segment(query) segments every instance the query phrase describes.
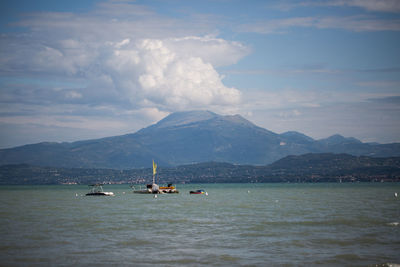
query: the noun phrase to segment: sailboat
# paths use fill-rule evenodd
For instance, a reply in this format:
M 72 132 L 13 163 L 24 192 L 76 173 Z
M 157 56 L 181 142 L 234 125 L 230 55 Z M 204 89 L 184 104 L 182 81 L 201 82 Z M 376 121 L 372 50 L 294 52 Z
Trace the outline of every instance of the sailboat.
M 156 182 L 155 180 L 157 172 L 157 164 L 156 164 L 153 159 L 153 177 L 152 184 L 148 184 L 146 185 L 146 189 L 142 189 L 136 190 L 137 189 L 133 186 L 130 187 L 134 190 L 133 193 L 156 194 L 173 193 L 179 193 L 179 191 L 175 189 L 177 188 L 171 184 L 168 184 L 168 186 L 159 186 Z

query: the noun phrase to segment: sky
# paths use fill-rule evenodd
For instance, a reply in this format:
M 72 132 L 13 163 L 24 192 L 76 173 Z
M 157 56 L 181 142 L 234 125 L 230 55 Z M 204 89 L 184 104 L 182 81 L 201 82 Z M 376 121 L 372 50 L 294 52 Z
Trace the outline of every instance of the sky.
M 365 142 L 391 143 L 400 141 L 400 0 L 257 1 L 223 0 L 206 1 L 151 0 L 141 1 L 116 0 L 104 1 L 0 0 L 0 149 L 38 142 L 67 142 L 133 133 L 158 121 L 173 112 L 191 110 L 209 110 L 222 115 L 239 114 L 259 126 L 274 132 L 298 131 L 315 139 L 323 139 L 335 134 L 357 138 Z

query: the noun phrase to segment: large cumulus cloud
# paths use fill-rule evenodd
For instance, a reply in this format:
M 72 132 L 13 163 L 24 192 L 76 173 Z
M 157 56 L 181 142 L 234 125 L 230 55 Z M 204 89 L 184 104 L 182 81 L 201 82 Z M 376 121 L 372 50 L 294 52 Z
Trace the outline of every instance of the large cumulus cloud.
M 202 54 L 213 54 L 224 55 L 222 47 L 229 47 L 225 55 L 233 61 L 228 54 L 243 54 L 247 51 L 243 46 L 229 43 L 221 39 L 196 37 L 197 42 L 194 49 L 191 44 L 182 44 L 180 39 L 133 39 L 127 38 L 117 42 L 107 42 L 100 48 L 100 52 L 93 58 L 86 74 L 90 83 L 86 90 L 88 95 L 97 90 L 97 94 L 104 94 L 109 100 L 110 94 L 122 101 L 129 100 L 133 108 L 156 107 L 162 110 L 174 111 L 190 108 L 206 108 L 211 105 L 215 106 L 234 105 L 240 101 L 240 93 L 237 89 L 228 87 L 223 84 L 222 77 L 215 68 L 214 64 L 227 64 L 227 60 L 211 62 L 211 58 L 203 57 Z M 210 46 L 209 42 L 214 43 Z M 232 51 L 236 49 L 236 53 Z
M 128 98 L 135 107 L 147 106 L 151 104 L 170 110 L 191 107 L 205 108 L 209 105 L 226 105 L 238 103 L 240 99 L 240 93 L 237 89 L 226 87 L 222 81 L 222 76 L 218 74 L 215 65 L 221 65 L 232 64 L 247 52 L 246 48 L 235 43 L 230 43 L 221 39 L 205 37 L 192 38 L 191 42 L 183 45 L 181 39 L 134 39 L 128 38 L 118 41 L 105 41 L 101 44 L 92 45 L 83 43 L 73 39 L 59 40 L 52 47 L 48 44 L 38 45 L 36 49 L 22 53 L 14 53 L 9 56 L 4 55 L 1 69 L 16 73 L 22 72 L 38 75 L 54 76 L 84 80 L 88 87 L 80 88 L 81 92 L 68 93 L 69 98 L 78 96 L 96 101 L 94 94 L 107 96 L 102 100 L 111 99 L 116 101 Z
M 210 105 L 225 105 L 236 104 L 240 98 L 240 92 L 234 88 L 229 88 L 223 85 L 221 77 L 210 62 L 195 53 L 181 52 L 172 40 L 165 41 L 154 39 L 147 39 L 137 41 L 134 47 L 125 49 L 122 47 L 114 51 L 113 55 L 108 64 L 111 70 L 117 65 L 120 60 L 126 59 L 123 66 L 119 66 L 119 73 L 123 72 L 127 75 L 118 78 L 121 89 L 130 93 L 131 101 L 137 105 L 142 106 L 155 105 L 167 108 L 182 109 L 197 107 L 197 108 L 206 107 Z M 215 53 L 212 49 L 200 48 L 200 50 L 207 50 L 211 53 Z M 129 41 L 125 40 L 127 47 Z M 117 43 L 117 48 L 121 45 Z
M 101 103 L 124 106 L 134 109 L 154 107 L 161 110 L 170 111 L 192 108 L 207 108 L 211 105 L 216 106 L 234 105 L 240 101 L 240 92 L 236 89 L 225 86 L 216 68 L 233 64 L 249 53 L 249 49 L 242 44 L 202 34 L 197 28 L 191 32 L 187 26 L 179 27 L 177 22 L 158 18 L 152 13 L 134 5 L 105 3 L 100 5 L 95 12 L 80 15 L 65 13 L 33 14 L 16 25 L 28 28 L 28 33 L 1 35 L 2 48 L 0 52 L 0 72 L 7 75 L 31 75 L 45 79 L 72 79 L 83 84 L 74 90 L 58 90 L 59 94 L 64 95 L 66 101 L 86 102 L 95 105 Z M 165 30 L 161 35 L 160 28 Z M 125 8 L 126 12 L 118 8 Z

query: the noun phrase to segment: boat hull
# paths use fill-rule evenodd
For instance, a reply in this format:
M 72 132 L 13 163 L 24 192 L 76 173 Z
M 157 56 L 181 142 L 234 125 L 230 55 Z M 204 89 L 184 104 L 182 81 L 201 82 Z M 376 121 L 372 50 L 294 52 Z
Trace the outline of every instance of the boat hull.
M 154 192 L 150 190 L 151 191 L 145 190 L 135 190 L 137 191 L 133 191 L 133 193 L 138 194 L 170 194 L 179 193 L 179 191 L 177 190 L 164 190 L 156 191 Z
M 147 184 L 146 187 L 146 189 L 142 189 L 140 185 L 139 190 L 135 190 L 135 186 L 131 186 L 131 187 L 133 190 L 134 188 L 133 193 L 140 194 L 172 194 L 179 193 L 175 186 L 170 186 L 172 185 L 166 186 L 159 186 L 156 184 Z
M 93 192 L 95 193 L 90 192 L 92 193 L 87 193 L 86 196 L 114 196 L 114 193 L 112 192 Z
M 196 191 L 191 191 L 188 193 L 193 194 L 205 194 L 205 191 L 203 190 L 198 190 Z

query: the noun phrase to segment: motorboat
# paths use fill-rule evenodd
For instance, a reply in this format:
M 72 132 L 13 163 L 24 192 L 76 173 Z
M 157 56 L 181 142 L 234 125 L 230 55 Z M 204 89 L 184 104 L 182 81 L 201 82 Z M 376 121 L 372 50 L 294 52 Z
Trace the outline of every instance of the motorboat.
M 206 194 L 206 192 L 205 191 L 201 189 L 202 190 L 190 191 L 190 194 Z
M 176 186 L 171 185 L 173 184 L 169 184 L 166 186 L 160 186 L 159 189 L 162 193 L 179 193 L 179 192 L 176 188 Z
M 103 184 L 91 184 L 93 185 L 88 185 L 92 187 L 90 191 L 90 192 L 87 193 L 86 196 L 114 196 L 114 193 L 112 192 L 104 192 L 103 188 L 102 187 Z

